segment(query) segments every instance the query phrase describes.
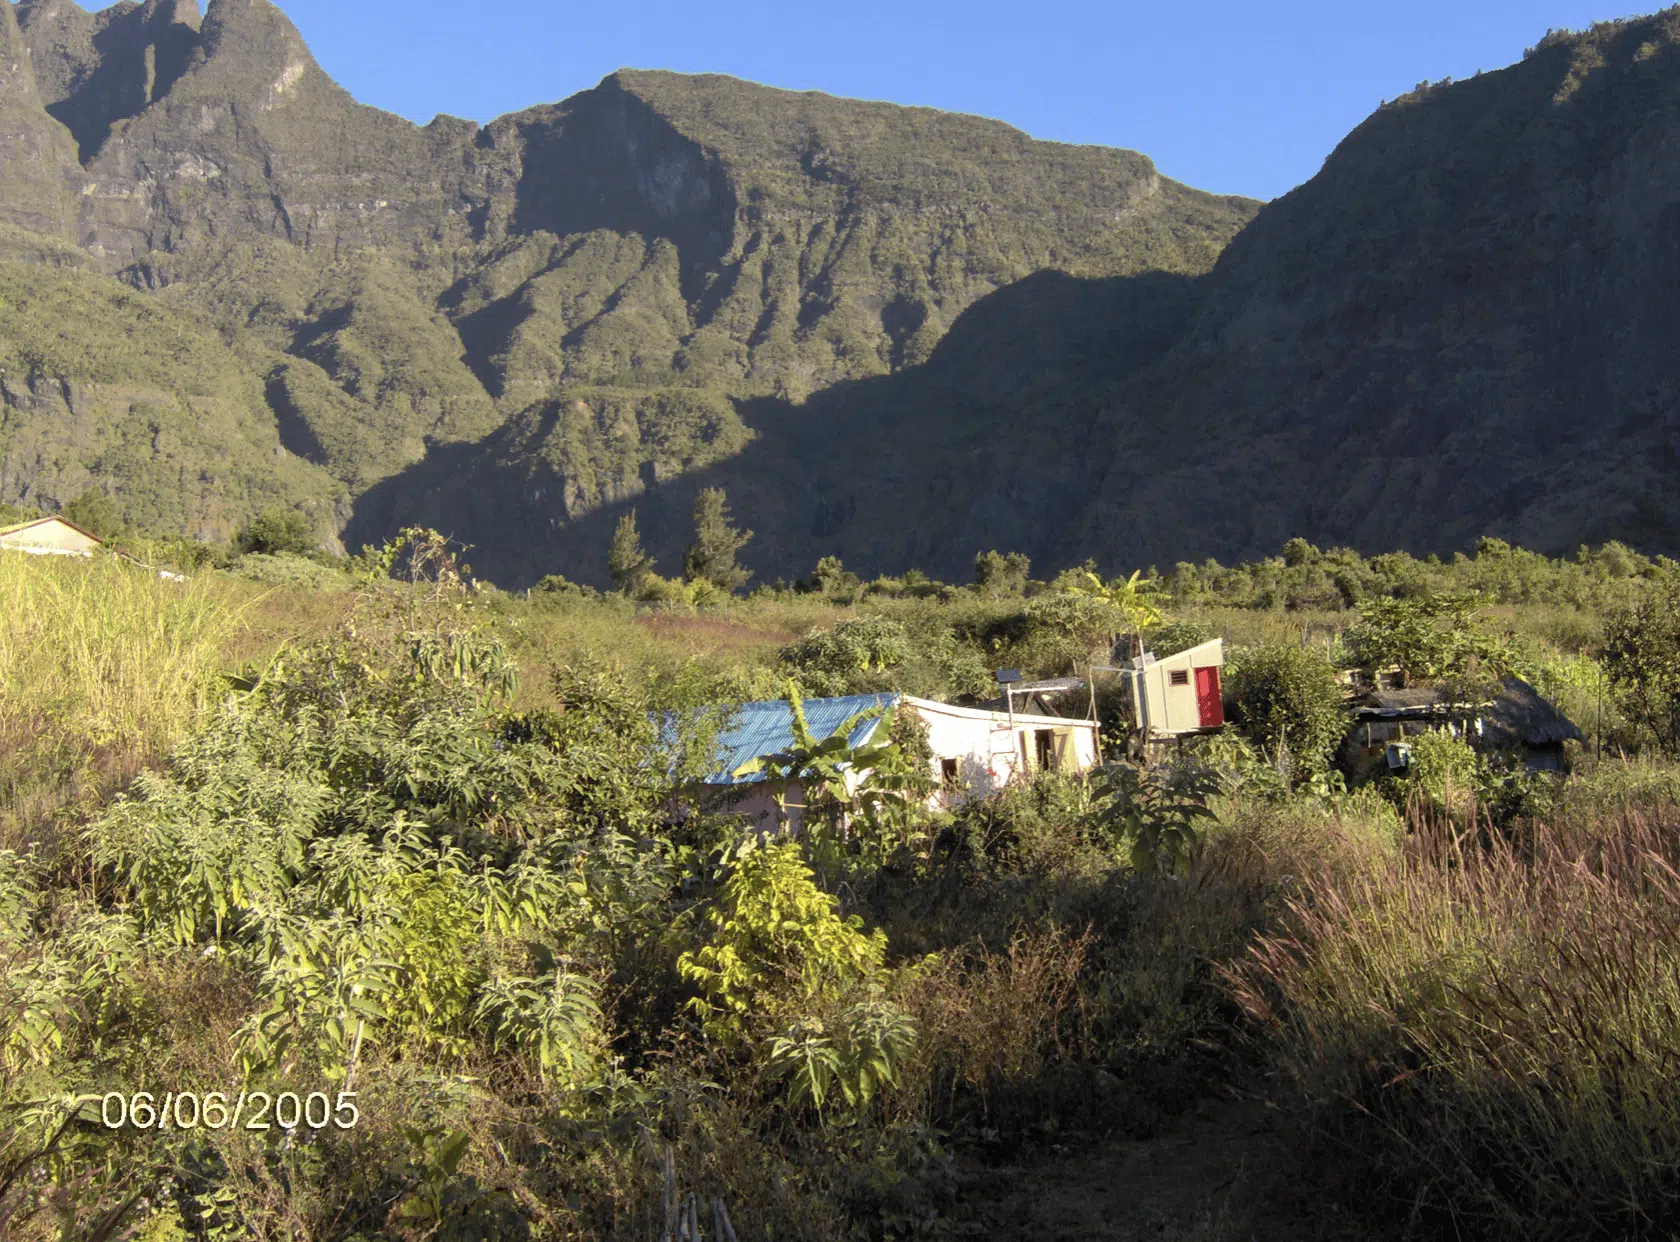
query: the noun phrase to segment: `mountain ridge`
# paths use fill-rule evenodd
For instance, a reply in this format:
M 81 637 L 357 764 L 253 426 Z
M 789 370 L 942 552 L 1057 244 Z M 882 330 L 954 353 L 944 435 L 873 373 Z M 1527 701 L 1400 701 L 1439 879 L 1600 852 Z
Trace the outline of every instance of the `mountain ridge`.
M 632 68 L 572 97 L 478 124 L 441 115 L 423 127 L 357 103 L 318 68 L 293 26 L 268 0 L 213 0 L 196 27 L 192 0 L 132 2 L 89 16 L 66 0 L 26 0 L 0 24 L 0 47 L 29 42 L 34 65 L 0 80 L 0 146 L 22 155 L 0 186 L 0 253 L 120 277 L 221 338 L 227 391 L 259 391 L 236 462 L 285 454 L 288 499 L 352 545 L 420 520 L 476 543 L 475 565 L 514 586 L 550 572 L 601 582 L 609 527 L 635 507 L 651 551 L 673 566 L 696 490 L 721 485 L 758 537 L 747 558 L 763 577 L 799 577 L 823 554 L 873 574 L 909 566 L 960 575 L 979 546 L 1017 547 L 1041 562 L 1127 564 L 1266 555 L 1290 538 L 1448 552 L 1488 532 L 1551 551 L 1614 536 L 1668 551 L 1680 538 L 1669 495 L 1680 476 L 1676 373 L 1659 326 L 1676 310 L 1667 275 L 1680 269 L 1680 183 L 1669 148 L 1680 131 L 1680 20 L 1676 10 L 1547 39 L 1518 65 L 1390 102 L 1345 138 L 1314 179 L 1271 204 L 1201 193 L 1167 179 L 1140 153 L 1039 142 L 1000 121 Z M 94 485 L 125 501 L 130 485 L 70 441 L 52 458 L 16 456 L 51 400 L 0 407 L 0 500 L 51 505 Z M 46 342 L 24 339 L 0 317 L 0 363 L 50 395 Z M 225 505 L 194 533 L 223 536 L 238 507 Z M 250 504 L 273 483 L 242 475 L 229 485 Z M 121 295 L 77 303 L 120 318 Z
M 74 194 L 73 219 L 53 236 L 76 250 L 65 261 L 151 291 L 224 336 L 231 369 L 258 367 L 265 405 L 283 450 L 317 480 L 298 502 L 335 536 L 366 489 L 423 461 L 437 446 L 475 442 L 516 420 L 560 432 L 527 440 L 557 464 L 561 523 L 736 453 L 759 433 L 741 415 L 755 401 L 801 402 L 834 383 L 915 366 L 971 303 L 1047 266 L 1093 274 L 1146 269 L 1205 270 L 1254 205 L 1178 187 L 1137 153 L 1040 143 L 998 121 L 776 90 L 731 79 L 623 70 L 569 99 L 477 124 L 440 115 L 425 127 L 358 104 L 319 68 L 292 23 L 267 0 L 213 0 L 201 18 L 192 0 L 131 0 L 90 15 L 68 0 L 21 0 L 13 22 L 49 89 L 23 101 L 24 138 L 59 141 L 43 186 L 60 176 Z M 12 464 L 9 501 L 55 505 L 87 485 L 125 492 L 71 454 L 50 471 Z M 37 230 L 25 230 L 29 260 L 39 259 Z

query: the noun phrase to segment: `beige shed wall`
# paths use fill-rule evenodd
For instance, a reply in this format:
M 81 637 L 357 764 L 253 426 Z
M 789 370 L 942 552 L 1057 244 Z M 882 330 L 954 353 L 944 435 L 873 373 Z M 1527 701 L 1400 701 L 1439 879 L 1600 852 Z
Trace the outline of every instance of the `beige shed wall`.
M 89 556 L 101 546 L 99 541 L 84 534 L 68 524 L 55 520 L 49 520 L 0 537 L 0 549 L 42 554 L 75 555 Z

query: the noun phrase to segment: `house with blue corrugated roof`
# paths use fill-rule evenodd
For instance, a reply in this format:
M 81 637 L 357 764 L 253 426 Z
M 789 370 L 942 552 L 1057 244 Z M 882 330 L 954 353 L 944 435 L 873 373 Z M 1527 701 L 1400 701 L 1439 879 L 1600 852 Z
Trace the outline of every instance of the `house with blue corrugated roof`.
M 885 741 L 892 713 L 912 712 L 925 731 L 931 753 L 929 775 L 937 784 L 929 809 L 952 809 L 976 798 L 989 796 L 1040 771 L 1084 772 L 1101 761 L 1095 721 L 1030 712 L 962 707 L 891 692 L 807 700 L 801 704 L 811 736 L 822 742 L 844 731 L 848 747 L 859 748 Z M 731 797 L 731 810 L 766 828 L 799 826 L 804 800 L 796 781 L 785 791 L 756 765 L 795 747 L 794 707 L 785 699 L 742 704 L 717 740 L 717 766 L 704 784 Z M 853 794 L 864 773 L 848 774 L 848 792 Z

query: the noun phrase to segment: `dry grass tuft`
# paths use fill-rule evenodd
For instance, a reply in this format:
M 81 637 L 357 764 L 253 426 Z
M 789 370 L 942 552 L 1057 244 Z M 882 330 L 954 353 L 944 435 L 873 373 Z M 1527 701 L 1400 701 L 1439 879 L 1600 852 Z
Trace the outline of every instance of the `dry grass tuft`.
M 1226 975 L 1246 1014 L 1271 1031 L 1279 1060 L 1328 1122 L 1417 1213 L 1476 1225 L 1478 1237 L 1653 1236 L 1674 1223 L 1680 1200 L 1680 845 L 1680 809 L 1672 805 L 1529 825 L 1509 838 L 1419 822 L 1403 856 L 1358 874 L 1312 878 L 1291 905 L 1287 930 L 1258 940 L 1247 963 Z

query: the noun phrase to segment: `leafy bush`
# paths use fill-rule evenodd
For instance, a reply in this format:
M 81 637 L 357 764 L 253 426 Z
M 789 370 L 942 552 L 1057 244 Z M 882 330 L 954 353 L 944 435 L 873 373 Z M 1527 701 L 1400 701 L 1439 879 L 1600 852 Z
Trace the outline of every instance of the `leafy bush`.
M 1344 696 L 1334 669 L 1322 653 L 1297 647 L 1264 645 L 1236 649 L 1226 670 L 1225 690 L 1231 722 L 1265 751 L 1282 768 L 1288 768 L 1295 780 L 1304 780 L 1327 769 L 1332 754 L 1346 732 L 1348 721 L 1343 708 Z
M 1194 648 L 1212 640 L 1219 636 L 1211 627 L 1196 621 L 1178 620 L 1161 625 L 1149 633 L 1148 646 L 1159 659 Z
M 1022 553 L 1004 554 L 993 550 L 977 554 L 974 561 L 974 584 L 984 595 L 1021 594 L 1025 589 L 1030 569 L 1030 560 Z
M 107 493 L 96 487 L 82 493 L 63 507 L 62 514 L 64 518 L 92 534 L 107 541 L 117 538 L 124 532 L 126 525 L 117 506 Z
M 316 591 L 348 590 L 351 584 L 347 577 L 336 569 L 295 553 L 252 553 L 240 556 L 230 563 L 229 572 L 266 586 L 296 587 Z
M 782 841 L 749 848 L 739 857 L 719 899 L 705 911 L 709 942 L 679 957 L 678 971 L 701 990 L 689 1005 L 715 1037 L 734 1043 L 776 1019 L 801 1014 L 824 1000 L 831 1000 L 883 978 L 887 942 L 883 932 L 864 932 L 861 918 L 840 916 L 836 898 L 818 888 L 796 842 Z
M 1476 626 L 1476 618 L 1485 601 L 1473 593 L 1436 593 L 1408 598 L 1370 598 L 1361 605 L 1361 619 L 1346 635 L 1347 646 L 1362 666 L 1370 670 L 1398 666 L 1409 679 L 1429 680 L 1463 677 L 1478 668 L 1493 674 L 1507 669 L 1512 656 L 1505 645 Z
M 1407 743 L 1410 752 L 1409 783 L 1422 794 L 1435 809 L 1456 815 L 1466 812 L 1475 806 L 1485 786 L 1485 766 L 1480 756 L 1465 741 L 1449 732 L 1436 730 L 1409 737 Z
M 873 616 L 846 620 L 828 630 L 814 630 L 798 643 L 782 649 L 780 661 L 808 693 L 818 696 L 835 696 L 883 688 L 882 674 L 904 662 L 912 653 L 906 628 L 897 621 Z
M 239 531 L 235 540 L 235 547 L 241 552 L 273 555 L 286 554 L 302 555 L 314 551 L 318 545 L 313 522 L 306 514 L 296 510 L 267 509 Z
M 555 1016 L 523 995 L 530 978 L 501 968 L 530 956 L 593 953 L 638 925 L 667 881 L 664 860 L 629 839 L 656 815 L 669 786 L 646 705 L 609 671 L 560 669 L 553 682 L 560 711 L 509 713 L 502 702 L 513 681 L 504 653 L 468 629 L 386 629 L 377 595 L 352 632 L 272 665 L 212 728 L 178 750 L 166 772 L 148 775 L 88 831 L 90 851 L 143 931 L 161 941 L 216 946 L 256 971 L 259 1007 L 241 1028 L 246 1061 L 254 1072 L 314 1070 L 340 1082 L 352 1074 L 363 1043 L 383 1042 L 391 1055 L 465 1056 L 475 1039 L 488 1038 L 538 1056 L 543 1073 L 580 1067 L 576 1005 L 568 1001 Z M 388 622 L 414 616 L 398 595 Z
M 1604 668 L 1628 716 L 1641 728 L 1648 731 L 1665 754 L 1680 753 L 1680 582 L 1672 578 L 1650 592 L 1643 600 L 1617 613 L 1606 624 L 1603 660 Z
M 860 591 L 860 581 L 859 576 L 845 569 L 839 558 L 830 556 L 819 559 L 812 576 L 811 585 L 816 591 L 838 603 L 850 603 L 856 600 Z
M 882 1087 L 899 1087 L 901 1067 L 915 1047 L 918 1032 L 907 1013 L 878 999 L 846 1008 L 831 1025 L 817 1019 L 802 1019 L 769 1041 L 767 1067 L 772 1077 L 788 1081 L 790 1103 L 796 1108 L 808 1104 L 820 1114 L 832 1097 L 838 1095 L 845 1109 L 856 1112 L 868 1108 Z

